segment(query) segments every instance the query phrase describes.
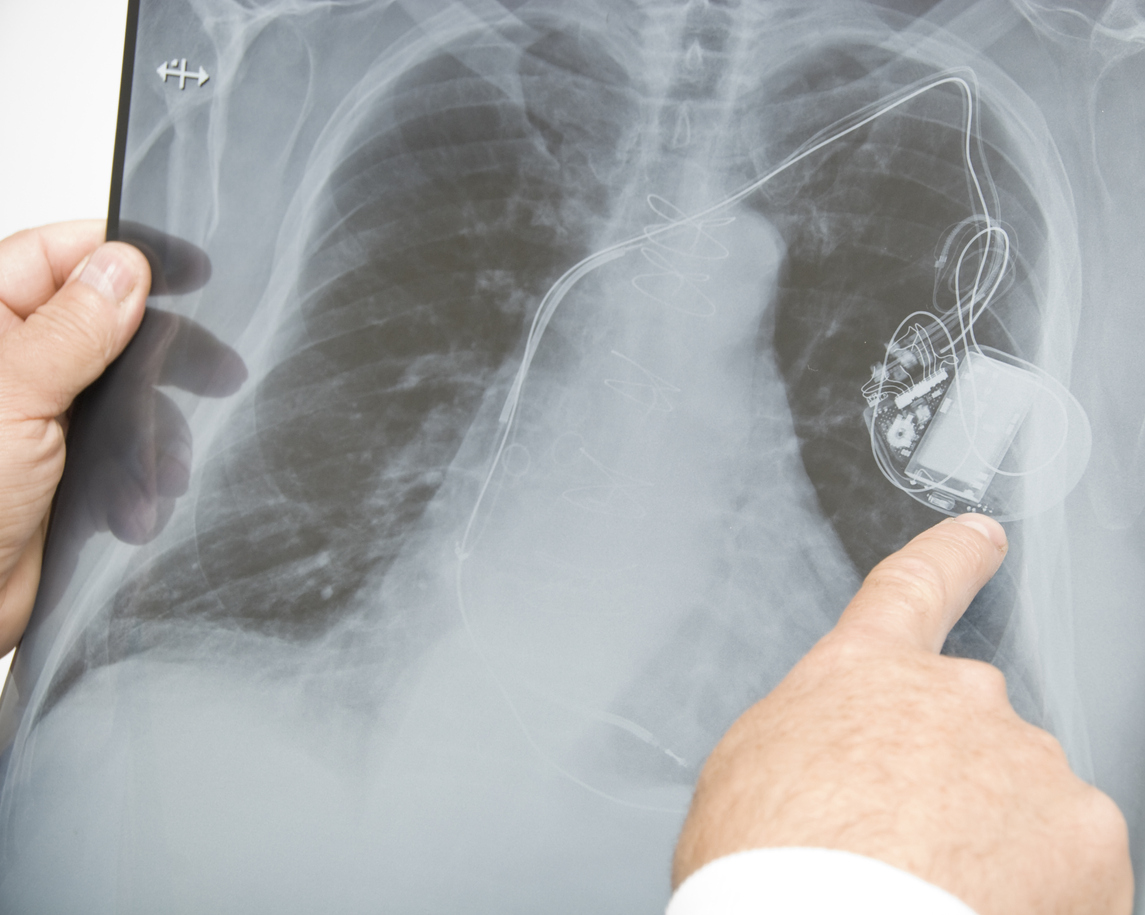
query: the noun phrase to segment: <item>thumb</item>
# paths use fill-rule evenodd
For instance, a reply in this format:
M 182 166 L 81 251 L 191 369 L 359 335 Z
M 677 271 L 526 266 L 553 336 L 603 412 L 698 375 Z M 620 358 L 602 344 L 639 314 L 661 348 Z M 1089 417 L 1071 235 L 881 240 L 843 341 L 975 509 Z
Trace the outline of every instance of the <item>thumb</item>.
M 1006 534 L 999 522 L 980 514 L 965 514 L 953 519 L 947 519 L 916 537 L 900 550 L 877 565 L 866 578 L 862 587 L 844 611 L 834 631 L 874 639 L 886 645 L 915 647 L 934 652 L 939 651 L 949 632 L 978 592 L 999 568 L 1007 550 Z
M 146 259 L 138 250 L 119 242 L 109 242 L 96 249 L 86 261 L 81 263 L 58 292 L 0 339 L 0 412 L 23 418 L 52 418 L 65 412 L 77 394 L 93 382 L 121 352 L 137 328 L 142 317 L 150 281 L 150 271 Z

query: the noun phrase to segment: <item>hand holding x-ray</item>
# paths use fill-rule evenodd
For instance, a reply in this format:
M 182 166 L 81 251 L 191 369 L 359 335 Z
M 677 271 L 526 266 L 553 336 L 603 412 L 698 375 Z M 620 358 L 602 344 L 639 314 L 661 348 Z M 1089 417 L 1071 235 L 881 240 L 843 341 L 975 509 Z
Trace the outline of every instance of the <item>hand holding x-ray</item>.
M 223 396 L 233 393 L 246 377 L 245 368 L 235 352 L 190 319 L 155 309 L 147 310 L 135 344 L 109 371 L 91 397 L 99 400 L 99 408 L 86 410 L 78 418 L 74 435 L 95 439 L 90 446 L 97 457 L 78 474 L 74 486 L 86 496 L 94 530 L 109 530 L 121 541 L 132 544 L 147 543 L 163 529 L 174 509 L 174 500 L 186 492 L 190 479 L 193 441 L 187 422 L 173 400 L 158 388 L 169 385 L 199 396 Z
M 65 433 L 72 447 L 87 449 L 92 456 L 67 483 L 84 507 L 83 521 L 66 532 L 70 555 L 96 532 L 109 531 L 127 544 L 146 543 L 162 530 L 189 481 L 192 434 L 177 406 L 159 387 L 170 385 L 204 397 L 232 394 L 245 378 L 245 366 L 234 351 L 189 319 L 153 309 L 142 313 L 148 287 L 154 293 L 186 288 L 202 277 L 202 258 L 189 246 L 151 232 L 141 251 L 120 243 L 94 251 L 103 239 L 104 223 L 86 220 L 22 232 L 0 243 L 0 388 L 3 392 L 0 441 L 3 470 L 0 484 L 0 651 L 7 651 L 18 640 L 35 600 L 49 511 L 63 470 Z M 163 246 L 166 264 L 192 265 L 175 277 L 150 270 L 148 260 L 159 266 L 153 248 Z M 71 402 L 102 373 L 73 424 Z M 134 334 L 137 345 L 119 356 Z M 51 583 L 40 600 L 51 601 Z
M 705 763 L 675 856 L 674 885 L 720 855 L 767 847 L 836 848 L 883 860 L 950 891 L 983 915 L 1070 913 L 1074 915 L 1121 915 L 1131 910 L 1133 883 L 1125 818 L 1106 795 L 1074 776 L 1056 739 L 1019 718 L 1007 699 L 1004 675 L 989 664 L 937 655 L 951 627 L 1002 562 L 1007 543 L 1001 526 L 977 514 L 938 524 L 875 567 L 836 625 L 768 696 L 743 714 Z
M 120 244 L 92 252 L 103 238 L 103 224 L 91 221 L 20 233 L 0 243 L 0 520 L 0 653 L 7 652 L 20 637 L 35 599 L 50 507 L 63 470 L 66 414 L 77 394 L 98 377 L 126 345 L 141 320 L 148 287 L 148 266 L 139 252 Z

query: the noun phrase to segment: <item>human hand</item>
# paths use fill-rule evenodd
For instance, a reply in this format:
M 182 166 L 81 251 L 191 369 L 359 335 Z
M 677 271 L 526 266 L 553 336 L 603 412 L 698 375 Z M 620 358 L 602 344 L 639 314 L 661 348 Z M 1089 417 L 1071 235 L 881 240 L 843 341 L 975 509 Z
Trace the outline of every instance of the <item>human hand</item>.
M 142 319 L 150 278 L 148 263 L 140 251 L 121 243 L 100 244 L 104 231 L 102 222 L 88 220 L 24 231 L 0 241 L 0 654 L 12 649 L 24 629 L 36 595 L 50 506 L 64 467 L 67 412 L 76 395 L 95 380 L 125 347 Z
M 982 915 L 1130 913 L 1133 885 L 1125 820 L 1111 799 L 1074 776 L 1056 739 L 1019 718 L 1008 702 L 1003 674 L 989 664 L 938 655 L 949 630 L 1003 561 L 1006 541 L 1001 526 L 983 516 L 963 516 L 928 529 L 873 570 L 836 625 L 768 696 L 749 709 L 730 729 L 706 762 L 675 853 L 673 886 L 716 857 L 755 848 L 804 846 L 845 850 L 884 861 L 955 894 Z
M 146 309 L 131 344 L 84 393 L 82 409 L 66 415 L 68 464 L 56 492 L 53 514 L 53 566 L 37 592 L 33 579 L 29 595 L 50 609 L 66 588 L 84 543 L 95 533 L 108 531 L 124 542 L 141 545 L 159 535 L 174 511 L 175 501 L 187 491 L 191 477 L 192 433 L 176 402 L 159 388 L 175 387 L 200 396 L 223 397 L 238 391 L 248 374 L 240 355 L 191 319 L 152 307 Z M 151 295 L 182 294 L 200 288 L 210 278 L 211 266 L 206 253 L 184 241 L 138 223 L 119 222 L 119 237 L 130 239 L 131 255 L 141 252 L 151 270 Z M 36 231 L 56 236 L 63 232 L 88 231 L 90 243 L 98 244 L 104 224 L 98 222 L 49 227 Z M 27 563 L 37 562 L 44 539 L 41 529 L 29 545 Z M 31 607 L 30 602 L 17 617 L 13 642 L 18 639 Z M 4 262 L 28 266 L 28 260 L 10 259 Z
M 174 511 L 176 499 L 186 493 L 191 479 L 193 435 L 177 403 L 158 388 L 176 387 L 199 396 L 224 397 L 238 390 L 247 377 L 247 369 L 238 354 L 193 320 L 149 307 L 131 345 L 89 391 L 71 426 L 69 448 L 83 459 L 66 473 L 60 492 L 58 514 L 67 514 L 68 536 L 82 542 L 93 533 L 107 531 L 128 544 L 144 544 L 161 532 Z

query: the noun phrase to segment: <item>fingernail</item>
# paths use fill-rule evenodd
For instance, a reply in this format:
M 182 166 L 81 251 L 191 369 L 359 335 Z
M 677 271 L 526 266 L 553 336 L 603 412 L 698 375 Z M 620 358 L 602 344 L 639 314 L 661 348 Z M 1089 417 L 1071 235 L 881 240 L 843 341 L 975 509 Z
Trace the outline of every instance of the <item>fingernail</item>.
M 973 528 L 988 538 L 1000 550 L 1007 548 L 1007 536 L 1001 524 L 986 515 L 975 513 L 967 513 L 954 518 L 953 521 Z
M 102 295 L 117 304 L 121 303 L 135 286 L 136 280 L 134 273 L 121 255 L 114 246 L 104 244 L 94 252 L 79 277 L 79 282 L 83 282 L 96 290 Z

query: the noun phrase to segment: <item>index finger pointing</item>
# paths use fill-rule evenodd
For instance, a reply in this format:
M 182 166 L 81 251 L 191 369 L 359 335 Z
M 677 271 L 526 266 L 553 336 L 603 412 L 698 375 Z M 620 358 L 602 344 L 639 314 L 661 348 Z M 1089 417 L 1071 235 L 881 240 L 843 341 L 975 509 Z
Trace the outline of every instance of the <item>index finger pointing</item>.
M 846 608 L 836 627 L 836 632 L 846 632 L 894 645 L 906 645 L 936 652 L 940 650 L 950 630 L 965 611 L 974 597 L 999 568 L 1006 552 L 1006 534 L 999 523 L 983 515 L 969 514 L 944 521 L 917 536 L 899 551 L 878 564 L 867 577 L 862 587 Z
M 55 224 L 22 231 L 0 241 L 0 305 L 5 305 L 23 320 L 52 297 L 63 285 L 79 263 L 104 241 L 105 223 L 99 220 L 84 220 Z

